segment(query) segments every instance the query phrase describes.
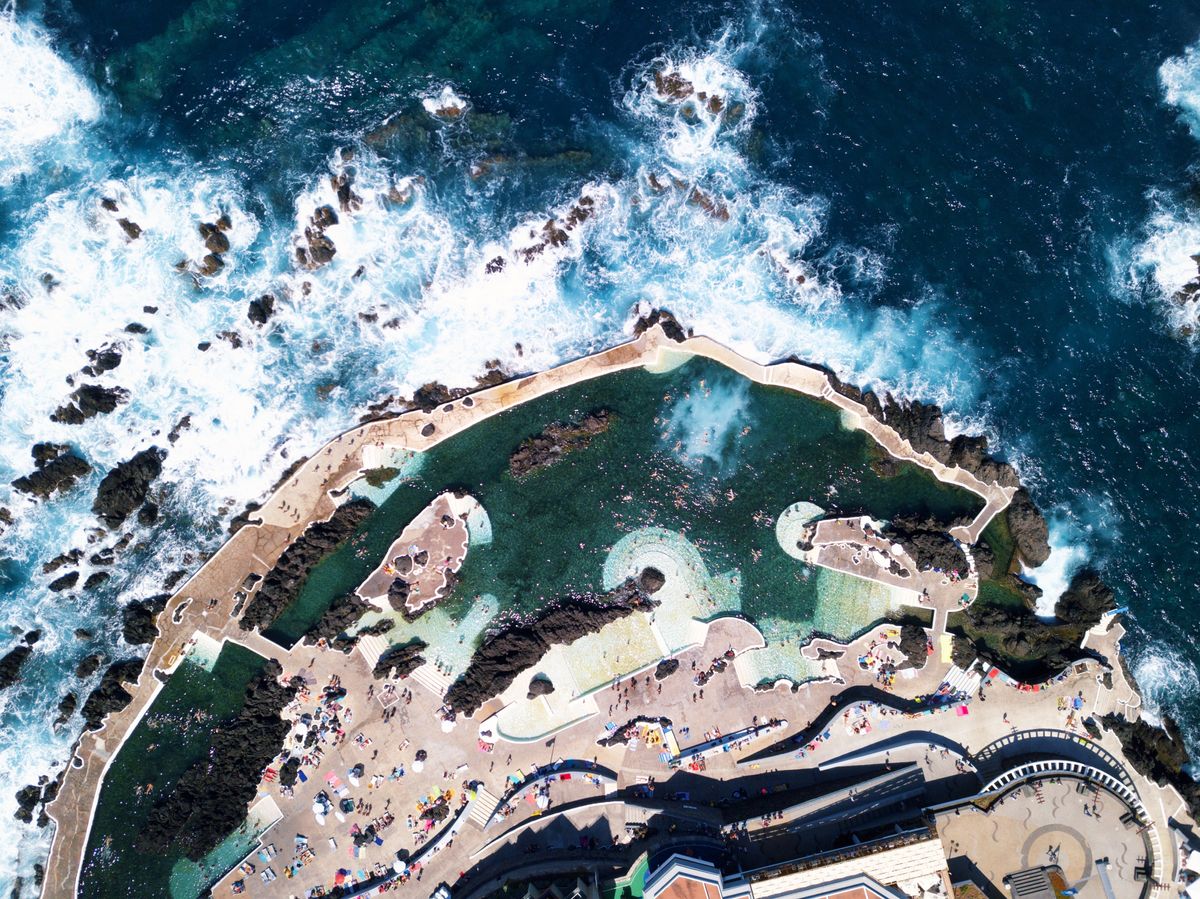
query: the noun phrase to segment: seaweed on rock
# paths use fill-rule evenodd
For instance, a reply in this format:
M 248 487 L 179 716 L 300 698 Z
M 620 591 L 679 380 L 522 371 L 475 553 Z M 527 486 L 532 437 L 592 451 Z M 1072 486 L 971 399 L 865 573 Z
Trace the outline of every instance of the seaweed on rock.
M 341 545 L 377 507 L 367 499 L 354 499 L 339 507 L 328 520 L 311 524 L 282 554 L 272 569 L 265 576 L 257 592 L 251 597 L 239 622 L 240 629 L 249 630 L 255 628 L 266 629 L 296 599 L 313 568 Z

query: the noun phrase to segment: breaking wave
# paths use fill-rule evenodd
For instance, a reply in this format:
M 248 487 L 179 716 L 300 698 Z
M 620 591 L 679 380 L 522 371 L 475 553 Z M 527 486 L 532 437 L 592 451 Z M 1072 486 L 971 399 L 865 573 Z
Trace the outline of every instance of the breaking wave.
M 177 157 L 126 158 L 86 133 L 89 123 L 120 124 L 85 79 L 54 51 L 42 30 L 9 14 L 0 18 L 0 57 L 19 60 L 15 89 L 0 99 L 0 184 L 52 164 L 54 181 L 16 213 L 0 265 L 0 483 L 31 471 L 30 445 L 41 440 L 70 444 L 95 470 L 68 494 L 44 503 L 0 487 L 0 500 L 16 520 L 3 536 L 5 625 L 46 631 L 19 684 L 0 695 L 0 819 L 13 816 L 15 790 L 61 767 L 80 722 L 51 727 L 58 700 L 70 689 L 82 697 L 97 679 L 70 675 L 83 654 L 101 649 L 112 659 L 135 651 L 120 642 L 120 602 L 159 592 L 166 572 L 196 567 L 200 553 L 219 547 L 229 517 L 268 489 L 281 469 L 357 419 L 368 404 L 434 380 L 468 386 L 489 362 L 519 371 L 541 369 L 629 334 L 635 307 L 664 306 L 699 332 L 729 336 L 736 349 L 763 362 L 794 354 L 823 363 L 861 384 L 885 384 L 900 393 L 969 405 L 977 389 L 971 347 L 949 328 L 942 304 L 932 294 L 901 308 L 877 309 L 861 298 L 887 272 L 887 259 L 868 248 L 834 244 L 824 235 L 829 203 L 758 175 L 744 146 L 761 111 L 759 92 L 738 64 L 753 42 L 728 28 L 705 47 L 671 47 L 628 69 L 614 98 L 618 118 L 601 136 L 630 164 L 627 173 L 585 179 L 515 214 L 480 215 L 493 196 L 496 166 L 447 151 L 442 164 L 459 169 L 458 181 L 402 167 L 359 140 L 295 179 L 305 186 L 284 208 L 245 185 L 238 172 Z M 154 498 L 164 512 L 160 524 L 140 529 L 106 584 L 66 602 L 50 590 L 41 564 L 68 548 L 109 546 L 118 536 L 98 532 L 90 503 L 103 472 L 152 444 L 169 450 Z M 49 418 L 83 382 L 123 389 L 129 396 L 116 410 L 72 426 Z M 46 844 L 46 833 L 25 828 L 0 848 L 0 881 L 28 875 Z M 335 252 L 331 262 L 311 271 L 294 261 L 319 217 Z M 411 98 L 440 119 L 474 107 L 448 87 Z M 118 367 L 95 376 L 82 374 L 88 351 L 109 347 L 122 354 Z M 213 264 L 199 226 L 223 219 L 229 246 Z M 270 295 L 275 313 L 264 326 L 248 319 L 249 301 Z

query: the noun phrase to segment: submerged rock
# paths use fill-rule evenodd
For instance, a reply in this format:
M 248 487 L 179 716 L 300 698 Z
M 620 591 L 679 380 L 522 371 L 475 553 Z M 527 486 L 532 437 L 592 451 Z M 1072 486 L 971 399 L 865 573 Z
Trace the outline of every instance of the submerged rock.
M 105 476 L 99 486 L 93 506 L 93 510 L 109 528 L 117 528 L 144 503 L 151 483 L 160 476 L 166 451 L 154 446 L 140 452 L 127 461 L 120 463 Z
M 572 422 L 557 422 L 548 426 L 539 434 L 524 440 L 509 457 L 509 470 L 513 477 L 521 478 L 534 471 L 557 463 L 567 454 L 587 447 L 596 436 L 606 431 L 611 425 L 615 418 L 609 409 L 600 409 Z

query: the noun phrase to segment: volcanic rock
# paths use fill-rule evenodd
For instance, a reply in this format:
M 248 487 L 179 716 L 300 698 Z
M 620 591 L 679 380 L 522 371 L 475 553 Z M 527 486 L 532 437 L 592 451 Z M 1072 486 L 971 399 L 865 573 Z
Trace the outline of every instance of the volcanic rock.
M 52 581 L 48 585 L 48 589 L 53 592 L 60 592 L 71 589 L 76 585 L 80 578 L 79 571 L 72 571 Z
M 121 218 L 116 221 L 126 235 L 131 240 L 136 240 L 142 235 L 142 228 L 137 224 L 126 218 Z
M 122 360 L 122 354 L 116 347 L 109 345 L 97 350 L 88 350 L 86 354 L 90 362 L 82 370 L 84 374 L 94 377 L 117 368 Z
M 227 253 L 230 248 L 230 242 L 223 232 L 215 223 L 201 223 L 198 230 L 205 241 L 205 247 L 213 254 L 220 254 Z
M 654 674 L 655 679 L 660 681 L 677 672 L 680 667 L 679 659 L 671 658 L 660 660 L 656 668 Z
M 23 643 L 11 648 L 0 660 L 0 690 L 3 690 L 19 682 L 21 669 L 31 654 L 33 649 L 28 645 Z
M 666 583 L 665 577 L 659 569 L 652 567 L 646 567 L 640 574 L 638 578 L 639 585 L 646 594 L 651 595 L 658 592 Z
M 304 643 L 312 645 L 323 639 L 335 649 L 350 650 L 357 640 L 343 636 L 347 631 L 355 626 L 362 617 L 373 608 L 371 604 L 354 593 L 348 593 L 335 598 L 322 614 L 318 620 L 306 633 L 303 638 Z
M 122 607 L 122 635 L 125 642 L 131 645 L 143 645 L 152 643 L 159 633 L 156 623 L 157 616 L 163 611 L 171 594 L 163 593 L 140 600 L 135 600 Z
M 601 409 L 572 422 L 557 422 L 548 426 L 539 434 L 524 440 L 509 457 L 509 470 L 514 478 L 521 478 L 534 471 L 557 463 L 567 454 L 587 447 L 596 436 L 606 431 L 616 417 L 607 409 Z
M 69 720 L 76 710 L 78 703 L 77 695 L 73 692 L 68 692 L 63 696 L 58 705 L 58 714 L 54 722 L 55 727 L 65 724 Z
M 471 715 L 488 699 L 503 692 L 521 672 L 535 666 L 552 644 L 568 644 L 638 610 L 652 607 L 653 603 L 632 579 L 606 594 L 577 594 L 566 597 L 539 612 L 531 622 L 514 624 L 488 636 L 474 654 L 466 670 L 451 686 L 444 699 L 445 703 L 461 714 Z
M 1120 743 L 1125 756 L 1134 769 L 1160 786 L 1170 784 L 1180 793 L 1192 815 L 1200 814 L 1200 785 L 1188 772 L 1190 761 L 1182 735 L 1174 719 L 1169 715 L 1162 715 L 1162 727 L 1157 727 L 1140 718 L 1133 722 L 1128 721 L 1123 715 L 1110 713 L 1101 717 L 1100 721 L 1106 729 L 1115 734 Z
M 404 644 L 391 646 L 381 654 L 373 670 L 373 676 L 377 679 L 392 677 L 405 678 L 426 661 L 420 654 L 428 645 L 418 638 Z
M 215 730 L 209 751 L 186 771 L 173 786 L 157 799 L 137 840 L 137 850 L 159 855 L 169 850 L 180 851 L 195 862 L 200 860 L 242 824 L 248 804 L 254 799 L 263 770 L 277 754 L 291 725 L 279 714 L 295 695 L 300 683 L 298 677 L 281 685 L 282 668 L 276 660 L 270 659 L 247 687 L 243 706 L 235 718 Z
M 76 389 L 68 398 L 68 402 L 58 408 L 50 417 L 53 422 L 69 424 L 80 424 L 90 418 L 100 414 L 110 414 L 120 404 L 128 401 L 129 392 L 119 387 L 106 387 L 94 384 L 85 384 Z
M 91 472 L 91 466 L 84 460 L 68 450 L 65 446 L 43 443 L 34 445 L 32 453 L 35 461 L 36 470 L 30 474 L 16 479 L 12 482 L 12 486 L 19 491 L 46 499 L 56 492 L 68 490 L 78 479 Z
M 82 710 L 82 715 L 88 729 L 95 730 L 101 728 L 104 718 L 110 713 L 122 709 L 132 701 L 132 695 L 124 688 L 123 683 L 136 683 L 144 664 L 144 658 L 130 658 L 113 663 L 105 672 L 99 686 L 87 697 Z
M 272 315 L 274 311 L 275 299 L 273 295 L 269 294 L 266 294 L 254 300 L 250 301 L 247 314 L 250 321 L 259 325 L 265 325 Z
M 401 578 L 395 578 L 389 586 L 387 597 L 391 608 L 396 611 L 402 612 L 406 611 L 406 603 L 410 590 L 410 584 Z
M 633 333 L 636 338 L 655 325 L 661 325 L 666 338 L 677 342 L 681 342 L 687 339 L 688 335 L 673 314 L 663 309 L 652 309 L 647 313 L 640 316 L 633 325 Z
M 110 578 L 110 573 L 106 571 L 99 571 L 90 573 L 83 585 L 83 589 L 90 590 L 102 584 Z
M 139 508 L 145 501 L 150 484 L 161 474 L 163 460 L 166 456 L 166 451 L 154 446 L 140 452 L 127 461 L 120 463 L 106 475 L 100 484 L 92 509 L 110 529 L 119 527 L 129 515 Z
M 286 549 L 247 604 L 239 623 L 240 629 L 267 628 L 286 607 L 296 598 L 313 567 L 350 537 L 361 523 L 375 511 L 375 505 L 367 499 L 354 499 L 337 508 L 329 520 L 312 524 Z
M 1037 567 L 1044 563 L 1049 556 L 1048 527 L 1045 519 L 1033 503 L 1028 493 L 1022 488 L 1015 493 L 1005 513 L 1010 532 L 1022 561 L 1029 567 Z
M 77 678 L 84 679 L 88 678 L 93 674 L 108 660 L 103 652 L 93 652 L 82 658 L 75 668 L 75 674 Z
M 902 545 L 916 563 L 919 571 L 938 569 L 945 571 L 957 570 L 965 574 L 968 566 L 964 552 L 947 532 L 947 525 L 932 518 L 922 520 L 915 517 L 898 516 L 889 522 L 886 533 L 890 540 Z
M 83 550 L 74 548 L 57 556 L 51 560 L 43 564 L 42 571 L 45 574 L 50 574 L 59 569 L 68 566 L 77 564 L 83 555 Z
M 550 678 L 545 675 L 540 674 L 533 677 L 530 681 L 527 693 L 527 699 L 531 699 L 552 694 L 556 690 Z

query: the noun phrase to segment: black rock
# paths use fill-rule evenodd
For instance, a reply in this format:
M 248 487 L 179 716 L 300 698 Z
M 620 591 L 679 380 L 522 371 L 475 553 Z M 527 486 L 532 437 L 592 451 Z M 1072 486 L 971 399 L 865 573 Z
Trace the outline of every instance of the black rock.
M 111 575 L 106 571 L 98 571 L 90 573 L 83 585 L 83 589 L 90 590 L 101 585 L 109 579 Z
M 137 513 L 137 521 L 139 525 L 146 526 L 150 526 L 157 522 L 159 515 L 159 507 L 153 502 L 147 501 Z
M 968 566 L 964 552 L 947 532 L 950 525 L 932 518 L 924 519 L 913 517 L 898 516 L 888 523 L 886 534 L 890 540 L 903 546 L 917 565 L 919 571 L 928 571 L 936 568 L 944 571 L 957 570 L 965 574 Z
M 136 322 L 128 323 L 124 330 L 128 333 L 142 335 L 147 334 L 150 330 L 145 326 Z
M 274 296 L 265 293 L 264 295 L 250 302 L 247 314 L 250 321 L 259 325 L 264 325 L 270 319 L 274 312 L 275 300 Z
M 1037 567 L 1044 563 L 1049 556 L 1048 527 L 1045 519 L 1033 503 L 1028 493 L 1022 488 L 1015 493 L 1005 513 L 1011 535 L 1022 561 L 1029 567 Z
M 37 806 L 41 797 L 41 788 L 33 785 L 27 785 L 16 793 L 18 808 L 14 816 L 18 820 L 24 823 L 33 823 L 33 811 Z
M 58 714 L 54 722 L 55 726 L 60 726 L 68 721 L 76 710 L 78 703 L 77 695 L 73 692 L 67 692 L 60 701 L 58 705 Z
M 45 574 L 50 574 L 64 567 L 77 564 L 83 555 L 83 550 L 75 548 L 58 555 L 58 556 L 43 564 L 42 571 Z
M 142 233 L 142 228 L 137 224 L 126 218 L 119 218 L 117 222 L 129 239 L 134 240 L 138 239 Z
M 243 706 L 235 718 L 215 730 L 208 753 L 183 773 L 174 786 L 158 797 L 137 840 L 136 850 L 160 855 L 168 851 L 180 851 L 194 861 L 200 860 L 242 824 L 248 804 L 255 796 L 263 770 L 279 751 L 291 725 L 279 715 L 295 694 L 300 682 L 295 678 L 287 684 L 279 683 L 283 668 L 273 659 L 268 661 L 247 688 Z
M 57 447 L 58 454 L 47 458 L 47 447 L 57 446 L 50 444 L 38 444 L 32 449 L 37 469 L 30 474 L 16 479 L 11 484 L 18 491 L 46 499 L 55 493 L 69 489 L 77 480 L 90 472 L 92 468 L 87 462 L 64 447 Z
M 79 386 L 68 398 L 68 402 L 58 408 L 50 417 L 53 422 L 69 424 L 79 424 L 96 415 L 112 413 L 120 403 L 128 402 L 129 392 L 119 387 L 108 387 L 92 384 Z
M 1101 580 L 1097 572 L 1085 568 L 1074 575 L 1070 584 L 1060 597 L 1055 607 L 1055 613 L 1059 619 L 1086 630 L 1096 625 L 1104 614 L 1116 608 L 1116 604 L 1113 591 Z
M 637 610 L 651 608 L 653 604 L 632 579 L 606 594 L 577 594 L 566 597 L 541 610 L 531 622 L 513 625 L 487 637 L 474 654 L 466 670 L 451 686 L 444 699 L 446 704 L 461 714 L 471 715 L 487 700 L 508 688 L 520 673 L 536 665 L 551 645 L 571 643 L 583 636 L 598 631 L 605 625 Z
M 108 660 L 103 652 L 93 652 L 84 657 L 77 665 L 75 671 L 76 678 L 86 679 L 96 672 Z
M 639 585 L 644 592 L 651 595 L 658 592 L 666 583 L 665 576 L 659 569 L 652 567 L 646 567 L 640 574 L 638 579 Z
M 654 674 L 655 679 L 660 681 L 673 674 L 679 670 L 680 666 L 679 660 L 674 658 L 668 658 L 660 661 L 656 667 Z
M 25 632 L 23 639 L 26 644 L 31 646 L 37 643 L 42 638 L 42 631 L 39 629 L 33 629 Z
M 633 327 L 633 332 L 635 337 L 639 336 L 657 324 L 662 326 L 665 335 L 668 339 L 678 342 L 686 340 L 688 336 L 681 325 L 672 313 L 664 309 L 653 309 L 649 313 L 638 318 Z
M 48 589 L 53 592 L 60 592 L 71 589 L 78 583 L 80 576 L 79 571 L 72 571 L 52 581 L 48 585 Z
M 0 660 L 0 690 L 6 689 L 20 681 L 20 670 L 32 653 L 31 646 L 24 644 L 19 644 L 7 652 Z
M 319 619 L 304 636 L 304 643 L 312 645 L 323 639 L 335 649 L 347 650 L 353 646 L 356 640 L 345 637 L 346 632 L 356 625 L 361 618 L 372 608 L 371 604 L 354 593 L 348 593 L 335 598 Z
M 122 360 L 122 354 L 118 349 L 112 346 L 106 346 L 98 350 L 88 350 L 86 355 L 90 361 L 82 370 L 86 375 L 97 376 L 118 367 Z
M 426 661 L 420 654 L 426 648 L 427 644 L 419 639 L 415 639 L 407 643 L 391 646 L 381 654 L 373 670 L 373 675 L 376 679 L 380 679 L 395 675 L 402 678 L 407 676 Z
M 546 427 L 541 433 L 523 440 L 509 458 L 509 470 L 513 477 L 520 478 L 561 461 L 567 454 L 586 448 L 596 436 L 605 432 L 615 420 L 615 416 L 608 409 L 601 409 L 569 422 L 556 422 Z
M 143 645 L 152 643 L 159 633 L 155 623 L 157 617 L 163 610 L 170 597 L 170 593 L 163 593 L 145 599 L 132 601 L 123 607 L 122 612 L 123 627 L 122 634 L 124 641 L 131 645 Z
M 163 460 L 167 452 L 155 446 L 140 452 L 130 459 L 119 464 L 107 474 L 100 484 L 92 509 L 109 528 L 117 528 L 145 501 L 149 486 L 161 473 Z
M 533 677 L 530 681 L 527 693 L 527 699 L 533 699 L 540 696 L 550 695 L 555 691 L 555 687 L 549 677 L 540 674 Z
M 350 537 L 362 522 L 375 511 L 375 505 L 366 499 L 354 499 L 337 508 L 329 520 L 312 524 L 286 549 L 270 572 L 265 576 L 259 589 L 249 600 L 239 622 L 240 629 L 267 628 L 275 619 L 298 595 L 312 568 Z
M 144 664 L 144 659 L 134 658 L 116 662 L 109 666 L 102 678 L 100 685 L 87 697 L 82 710 L 82 715 L 88 729 L 95 730 L 101 727 L 105 716 L 112 712 L 121 710 L 132 701 L 132 695 L 124 688 L 123 683 L 136 683 Z
M 1116 735 L 1122 747 L 1123 753 L 1135 770 L 1161 786 L 1169 784 L 1179 791 L 1193 817 L 1200 814 L 1200 785 L 1188 772 L 1190 760 L 1182 735 L 1175 721 L 1168 715 L 1162 715 L 1162 727 L 1157 727 L 1140 718 L 1131 722 L 1121 715 L 1110 713 L 1100 719 L 1104 727 Z

